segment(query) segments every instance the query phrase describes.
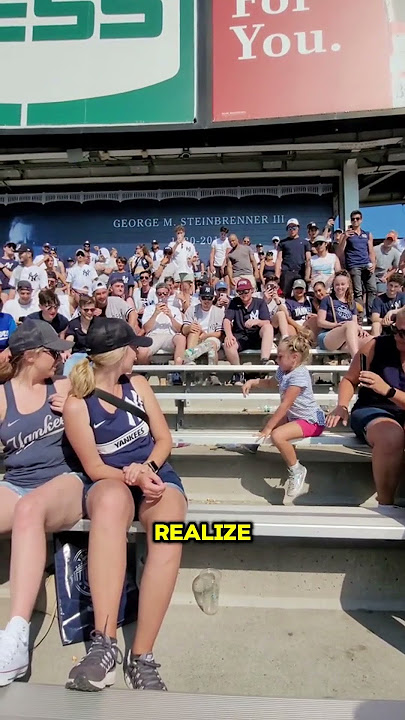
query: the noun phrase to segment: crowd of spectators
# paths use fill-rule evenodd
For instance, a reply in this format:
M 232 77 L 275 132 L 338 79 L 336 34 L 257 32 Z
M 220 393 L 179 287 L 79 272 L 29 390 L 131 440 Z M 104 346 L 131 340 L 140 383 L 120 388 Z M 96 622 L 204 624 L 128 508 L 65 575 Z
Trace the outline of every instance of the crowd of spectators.
M 138 244 L 132 257 L 120 256 L 115 248 L 93 247 L 86 241 L 64 265 L 55 249 L 46 243 L 36 257 L 30 247 L 7 242 L 0 263 L 1 300 L 3 304 L 0 322 L 0 352 L 6 352 L 10 334 L 29 316 L 48 321 L 61 337 L 73 338 L 73 349 L 63 357 L 69 372 L 83 354 L 85 337 L 91 317 L 101 316 L 125 319 L 138 335 L 152 337 L 151 348 L 139 352 L 141 361 L 146 365 L 159 350 L 173 356 L 177 365 L 194 361 L 204 353 L 213 364 L 222 356 L 233 365 L 239 365 L 241 351 L 250 350 L 259 352 L 262 365 L 271 362 L 280 338 L 302 334 L 323 351 L 344 350 L 352 357 L 371 337 L 386 333 L 392 324 L 397 310 L 405 304 L 402 273 L 405 261 L 397 247 L 398 234 L 392 230 L 376 248 L 371 233 L 363 228 L 361 211 L 353 211 L 349 228 L 343 233 L 330 218 L 322 229 L 313 221 L 303 231 L 297 218 L 287 221 L 285 238 L 273 237 L 265 248 L 260 242 L 254 246 L 248 236 L 240 238 L 223 225 L 213 241 L 207 265 L 202 262 L 193 244 L 187 240 L 185 227 L 177 226 L 174 240 L 162 249 L 155 240 L 150 247 Z M 231 383 L 243 385 L 244 377 L 236 371 Z M 171 379 L 176 385 L 182 381 L 175 372 Z M 218 377 L 212 374 L 212 383 L 219 384 Z M 363 328 L 363 321 L 370 324 L 368 331 Z

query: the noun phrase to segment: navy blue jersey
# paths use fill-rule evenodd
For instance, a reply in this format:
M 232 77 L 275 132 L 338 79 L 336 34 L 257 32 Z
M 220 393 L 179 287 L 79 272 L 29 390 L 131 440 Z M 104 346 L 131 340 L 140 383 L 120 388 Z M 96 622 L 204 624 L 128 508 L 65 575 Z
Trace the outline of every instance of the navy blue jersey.
M 98 451 L 104 463 L 110 466 L 120 469 L 133 463 L 143 463 L 149 458 L 154 446 L 154 441 L 150 433 L 148 424 L 144 420 L 118 408 L 114 412 L 110 412 L 103 408 L 97 396 L 91 395 L 85 399 Z M 144 404 L 127 377 L 121 379 L 124 400 L 144 411 Z

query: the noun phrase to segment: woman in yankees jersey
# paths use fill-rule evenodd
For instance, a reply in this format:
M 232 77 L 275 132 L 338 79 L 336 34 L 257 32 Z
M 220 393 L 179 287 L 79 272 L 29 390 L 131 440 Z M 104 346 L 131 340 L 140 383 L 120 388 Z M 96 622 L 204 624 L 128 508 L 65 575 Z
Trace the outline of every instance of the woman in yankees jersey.
M 125 681 L 131 689 L 166 690 L 153 655 L 153 646 L 173 593 L 180 563 L 182 544 L 153 543 L 152 530 L 154 522 L 184 522 L 187 505 L 181 480 L 166 461 L 172 449 L 171 435 L 163 414 L 147 381 L 141 376 L 130 377 L 138 346 L 150 346 L 150 338 L 137 336 L 124 320 L 97 317 L 92 322 L 87 334 L 88 350 L 92 364 L 86 359 L 77 364 L 70 374 L 72 390 L 64 409 L 65 430 L 71 444 L 93 484 L 87 493 L 86 508 L 91 521 L 89 544 L 89 579 L 95 617 L 95 627 L 92 644 L 86 656 L 72 668 L 66 687 L 73 690 L 96 691 L 114 683 L 117 664 L 122 658 L 116 639 L 116 624 L 126 567 L 126 533 L 136 515 L 147 532 L 148 554 L 141 582 L 136 636 L 125 666 Z M 96 387 L 146 411 L 149 422 L 99 399 L 93 394 Z

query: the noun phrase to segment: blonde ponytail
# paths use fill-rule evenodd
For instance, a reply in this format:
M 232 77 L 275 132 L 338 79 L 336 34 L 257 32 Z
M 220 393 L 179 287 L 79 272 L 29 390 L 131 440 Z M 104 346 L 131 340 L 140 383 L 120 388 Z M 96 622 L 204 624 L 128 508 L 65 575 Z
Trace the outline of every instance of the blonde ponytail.
M 301 364 L 304 364 L 308 362 L 310 357 L 310 350 L 311 344 L 309 338 L 302 333 L 295 336 L 290 336 L 285 338 L 280 341 L 279 346 L 283 345 L 282 346 L 287 349 L 288 352 L 293 353 L 298 353 L 301 357 Z
M 95 371 L 116 365 L 122 361 L 126 351 L 126 346 L 115 350 L 104 353 L 91 356 L 90 360 L 86 358 L 77 363 L 73 368 L 69 375 L 71 383 L 71 389 L 70 394 L 81 399 L 93 393 L 96 385 Z
M 73 367 L 69 375 L 69 378 L 71 382 L 71 389 L 70 394 L 81 399 L 91 394 L 95 388 L 95 378 L 93 369 L 88 359 L 84 358 Z

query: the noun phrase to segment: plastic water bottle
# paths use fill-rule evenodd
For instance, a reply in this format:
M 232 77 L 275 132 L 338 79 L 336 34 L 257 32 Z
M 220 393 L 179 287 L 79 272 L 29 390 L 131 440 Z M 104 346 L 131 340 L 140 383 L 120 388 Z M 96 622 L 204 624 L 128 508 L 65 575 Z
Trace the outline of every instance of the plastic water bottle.
M 193 594 L 198 605 L 203 612 L 208 615 L 213 615 L 217 613 L 219 605 L 219 595 L 221 574 L 218 570 L 208 569 L 200 572 L 198 576 L 193 581 L 192 586 Z
M 209 350 L 208 351 L 208 364 L 211 365 L 215 365 L 216 363 L 216 353 L 214 348 L 212 344 Z
M 212 343 L 207 339 L 199 344 L 197 347 L 190 349 L 186 350 L 184 354 L 184 360 L 185 364 L 192 362 L 196 359 L 205 354 L 209 352 L 213 347 Z

